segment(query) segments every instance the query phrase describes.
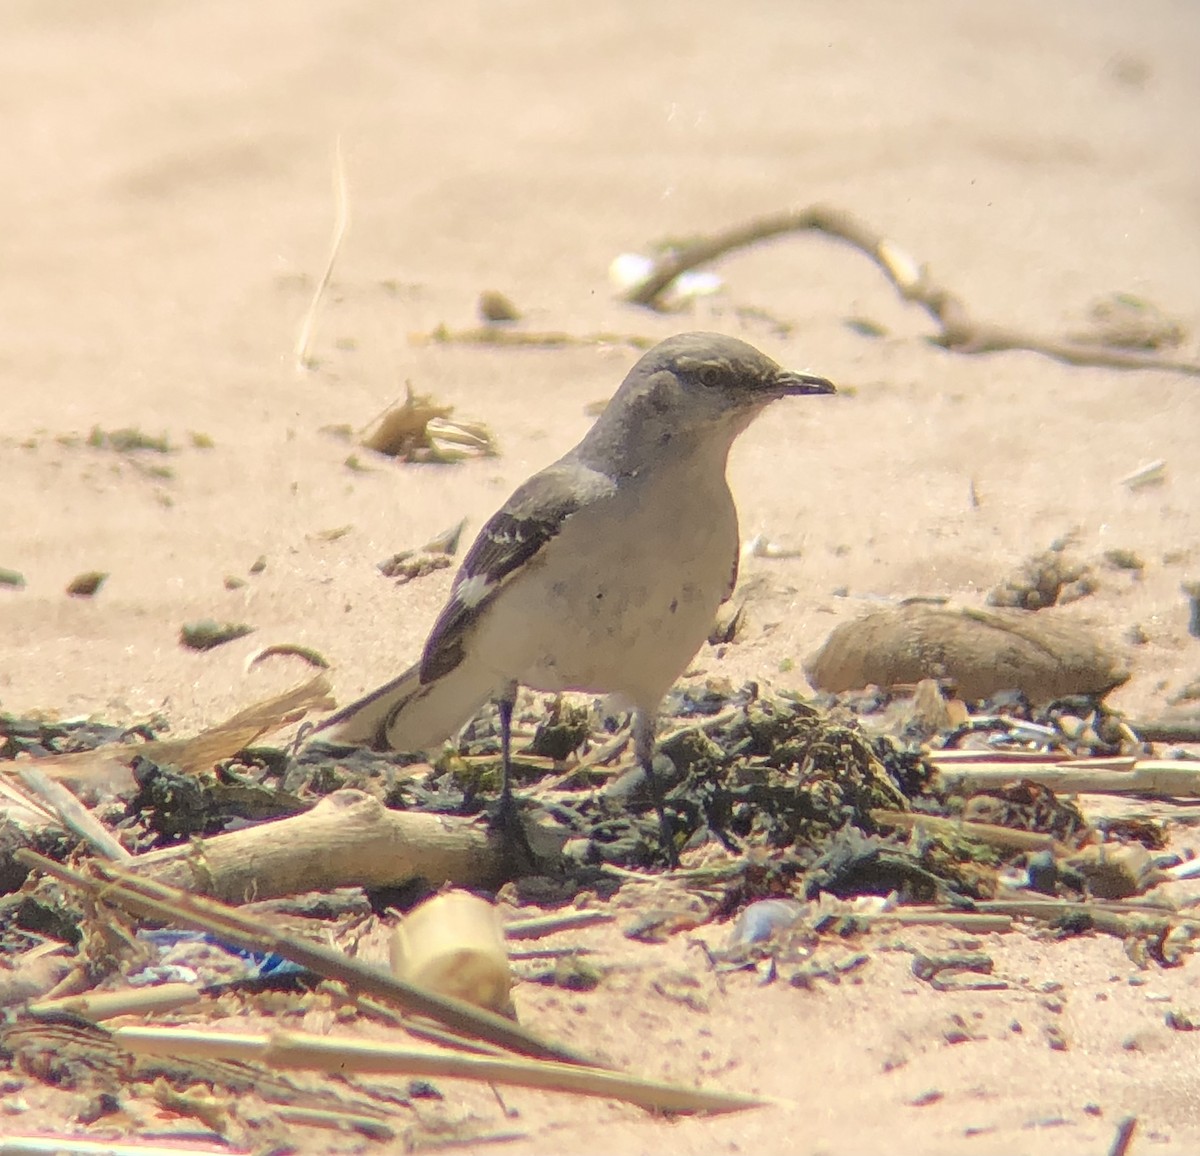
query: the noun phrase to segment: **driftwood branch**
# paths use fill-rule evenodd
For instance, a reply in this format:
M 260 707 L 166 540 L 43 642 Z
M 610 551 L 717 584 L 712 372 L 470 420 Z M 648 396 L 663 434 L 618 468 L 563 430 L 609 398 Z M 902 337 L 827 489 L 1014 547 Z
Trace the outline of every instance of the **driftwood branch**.
M 1123 369 L 1153 369 L 1200 377 L 1200 364 L 1078 339 L 1043 336 L 975 319 L 957 294 L 933 279 L 927 268 L 855 215 L 823 204 L 757 219 L 706 238 L 702 238 L 672 250 L 658 259 L 649 275 L 626 293 L 626 301 L 656 309 L 664 309 L 664 291 L 683 273 L 710 262 L 727 253 L 780 235 L 813 230 L 843 241 L 870 257 L 905 300 L 922 306 L 939 327 L 933 342 L 962 355 L 1017 350 L 1034 352 L 1068 364 Z
M 494 886 L 504 879 L 505 856 L 503 840 L 479 821 L 422 813 L 392 811 L 364 792 L 343 789 L 328 796 L 304 814 L 141 855 L 129 865 L 149 879 L 237 904 L 347 886 L 397 886 L 420 876 L 436 886 L 447 882 L 466 887 Z

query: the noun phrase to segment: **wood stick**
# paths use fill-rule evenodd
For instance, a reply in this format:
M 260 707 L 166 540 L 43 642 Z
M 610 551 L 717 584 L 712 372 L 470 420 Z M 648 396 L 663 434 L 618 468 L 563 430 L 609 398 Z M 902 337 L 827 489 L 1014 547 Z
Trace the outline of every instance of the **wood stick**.
M 1124 938 L 1139 933 L 1163 931 L 1177 925 L 1200 931 L 1200 919 L 1181 916 L 1170 908 L 1115 902 L 1105 903 L 1097 901 L 1081 902 L 1030 898 L 1015 900 L 995 900 L 976 903 L 977 910 L 986 913 L 1033 919 L 1045 922 L 1057 922 L 1067 919 L 1087 919 L 1096 930 Z
M 980 934 L 1009 932 L 1014 924 L 1012 916 L 998 913 L 962 912 L 940 910 L 925 910 L 918 908 L 900 908 L 895 910 L 876 913 L 855 914 L 851 916 L 856 922 L 861 921 L 872 927 L 892 923 L 907 926 L 940 926 Z
M 34 765 L 21 764 L 17 768 L 17 774 L 24 787 L 53 808 L 63 825 L 88 844 L 100 855 L 118 861 L 129 861 L 133 856 L 75 796 L 66 786 L 50 778 Z
M 613 921 L 614 917 L 612 913 L 596 909 L 568 910 L 567 911 L 510 922 L 504 926 L 505 936 L 510 939 L 535 939 L 565 930 L 573 930 Z
M 229 1156 L 231 1149 L 226 1145 L 201 1147 L 192 1142 L 179 1145 L 164 1143 L 151 1144 L 133 1140 L 127 1142 L 78 1138 L 70 1136 L 39 1135 L 0 1138 L 0 1156 Z
M 1046 833 L 1016 829 L 998 825 L 953 818 L 930 816 L 908 812 L 875 809 L 870 812 L 872 820 L 880 825 L 906 831 L 922 828 L 936 835 L 968 838 L 992 846 L 1012 850 L 1030 852 L 1049 850 L 1059 857 L 1067 857 L 1075 853 L 1075 849 L 1063 843 Z
M 81 1016 L 93 1022 L 131 1014 L 144 1014 L 178 1009 L 200 1001 L 206 993 L 202 984 L 178 982 L 96 993 L 92 992 L 33 1003 L 26 1009 L 30 1015 L 43 1017 L 65 1012 Z
M 973 766 L 1013 767 L 1014 772 L 1028 765 L 1036 770 L 1042 768 L 1054 769 L 1066 764 L 1074 770 L 1132 770 L 1138 761 L 1134 756 L 1102 756 L 1079 758 L 1067 752 L 1045 751 L 1015 751 L 970 749 L 933 750 L 926 754 L 927 761 L 939 769 L 968 769 Z
M 761 1106 L 769 1101 L 763 1098 L 643 1079 L 611 1070 L 542 1061 L 462 1054 L 423 1048 L 400 1047 L 385 1042 L 343 1039 L 282 1031 L 256 1036 L 228 1036 L 210 1032 L 157 1027 L 116 1028 L 113 1039 L 133 1053 L 252 1060 L 272 1066 L 336 1072 L 360 1072 L 440 1078 L 462 1078 L 621 1100 L 652 1110 L 678 1112 L 723 1112 Z
M 1061 793 L 1080 793 L 1165 796 L 1188 798 L 1200 797 L 1200 765 L 1183 761 L 1161 760 L 1142 760 L 1129 771 L 1080 771 L 1070 764 L 1041 768 L 1022 766 L 1000 767 L 946 767 L 939 770 L 944 788 L 956 790 L 978 789 L 1028 779 Z

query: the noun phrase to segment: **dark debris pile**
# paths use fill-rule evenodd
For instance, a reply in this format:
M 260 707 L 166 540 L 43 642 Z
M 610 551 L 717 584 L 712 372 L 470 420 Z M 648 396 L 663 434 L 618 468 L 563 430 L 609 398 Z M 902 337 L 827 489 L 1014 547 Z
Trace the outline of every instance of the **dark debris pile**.
M 990 751 L 1039 749 L 1110 755 L 1128 747 L 1132 736 L 1120 718 L 1093 699 L 1064 700 L 1037 710 L 1018 694 L 972 705 L 969 713 L 931 736 L 910 718 L 910 700 L 875 691 L 827 698 L 817 705 L 790 695 L 765 696 L 752 685 L 678 688 L 668 700 L 656 767 L 670 785 L 665 800 L 682 850 L 713 840 L 732 853 L 774 856 L 789 878 L 805 877 L 805 888 L 846 896 L 896 892 L 910 901 L 968 901 L 993 895 L 1001 869 L 1025 867 L 1029 855 L 981 843 L 967 834 L 897 829 L 876 817 L 878 812 L 913 812 L 1042 833 L 1073 847 L 1085 842 L 1091 830 L 1078 809 L 1046 788 L 1021 780 L 956 796 L 942 790 L 929 754 L 965 746 Z M 347 748 L 314 741 L 298 748 L 251 747 L 198 775 L 132 753 L 133 791 L 107 803 L 104 814 L 129 848 L 140 852 L 304 812 L 321 798 L 344 787 L 364 791 L 394 809 L 474 816 L 490 808 L 499 782 L 498 715 L 484 711 L 431 767 L 415 757 Z M 658 824 L 643 776 L 621 744 L 619 728 L 578 701 L 527 696 L 517 719 L 529 727 L 515 751 L 518 791 L 527 813 L 537 809 L 567 829 L 566 870 L 610 864 L 639 868 L 658 861 Z M 0 757 L 57 755 L 135 738 L 153 739 L 163 723 L 130 731 L 88 722 L 51 723 L 0 716 Z M 1161 848 L 1162 830 L 1147 823 L 1108 834 Z M 75 841 L 57 832 L 35 847 L 61 858 Z M 25 871 L 4 872 L 0 861 L 0 885 L 19 887 Z M 611 758 L 588 765 L 597 749 L 609 744 Z

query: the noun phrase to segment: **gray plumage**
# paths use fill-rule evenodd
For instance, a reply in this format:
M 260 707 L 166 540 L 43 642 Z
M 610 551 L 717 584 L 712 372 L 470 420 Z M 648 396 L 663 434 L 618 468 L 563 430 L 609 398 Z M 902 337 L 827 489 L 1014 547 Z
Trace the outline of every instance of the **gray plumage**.
M 736 580 L 739 547 L 736 509 L 724 474 L 731 443 L 768 404 L 784 396 L 835 392 L 825 379 L 783 371 L 774 361 L 740 339 L 708 333 L 686 333 L 665 340 L 640 358 L 586 436 L 560 460 L 526 480 L 482 529 L 464 559 L 447 602 L 428 636 L 419 664 L 319 724 L 338 740 L 401 750 L 423 750 L 451 736 L 492 696 L 510 704 L 518 683 L 549 692 L 568 690 L 615 694 L 634 708 L 637 755 L 649 772 L 656 716 L 663 697 L 705 640 L 720 604 L 729 596 Z

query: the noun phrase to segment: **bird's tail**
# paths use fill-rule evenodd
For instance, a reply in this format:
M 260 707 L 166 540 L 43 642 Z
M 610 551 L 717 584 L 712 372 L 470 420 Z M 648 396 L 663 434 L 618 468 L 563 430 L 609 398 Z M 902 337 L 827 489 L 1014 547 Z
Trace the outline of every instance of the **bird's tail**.
M 421 751 L 438 746 L 469 721 L 495 691 L 494 679 L 469 678 L 468 664 L 462 664 L 430 683 L 421 684 L 419 664 L 361 698 L 347 705 L 319 723 L 314 733 L 330 731 L 326 737 L 333 741 L 366 746 L 376 750 Z

